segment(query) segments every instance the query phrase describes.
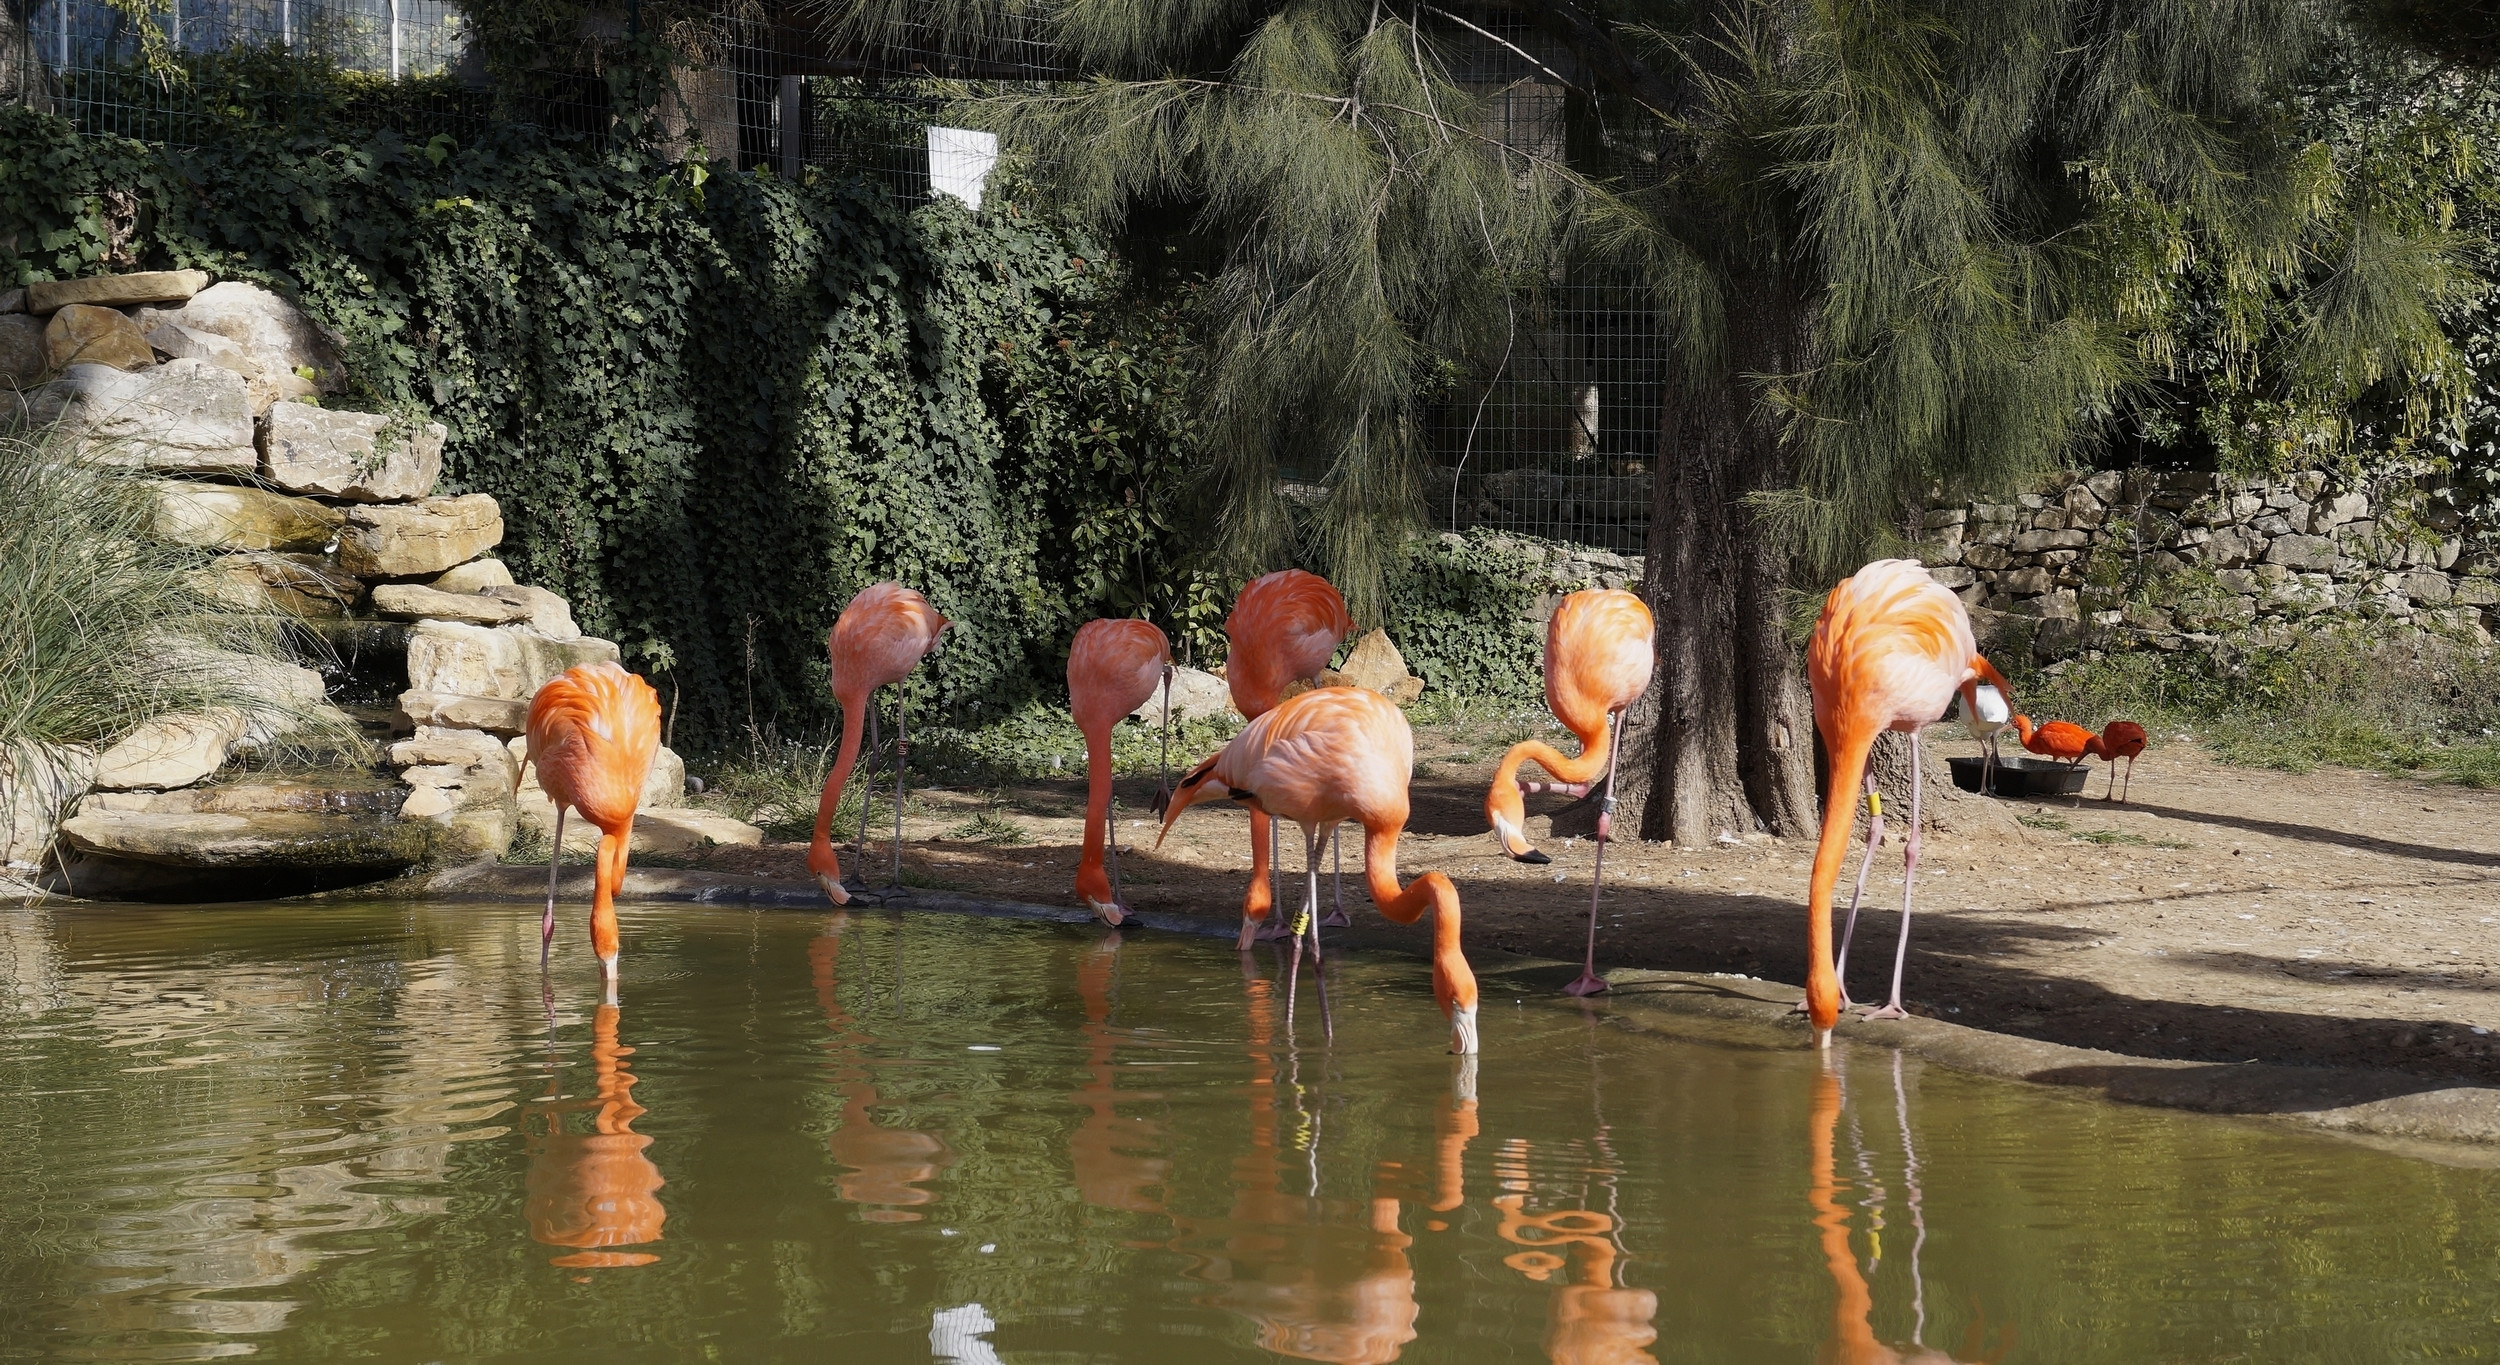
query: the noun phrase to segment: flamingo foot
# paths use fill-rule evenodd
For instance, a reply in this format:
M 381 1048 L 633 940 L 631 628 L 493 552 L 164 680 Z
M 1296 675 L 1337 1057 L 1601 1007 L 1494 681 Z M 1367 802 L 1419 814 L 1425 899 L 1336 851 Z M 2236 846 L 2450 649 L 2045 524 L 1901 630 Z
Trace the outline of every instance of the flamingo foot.
M 1340 906 L 1331 911 L 1320 920 L 1320 926 L 1330 928 L 1341 928 L 1352 927 L 1351 916 Z
M 1904 1019 L 1908 1017 L 1906 1010 L 1896 1001 L 1882 1007 L 1870 1009 L 1859 1017 L 1871 1021 Z
M 1283 915 L 1273 913 L 1264 921 L 1258 922 L 1259 927 L 1252 937 L 1257 942 L 1281 942 L 1298 937 L 1283 922 Z
M 1566 993 L 1576 997 L 1589 997 L 1607 992 L 1610 988 L 1607 982 L 1590 971 L 1585 971 L 1582 975 L 1563 988 Z

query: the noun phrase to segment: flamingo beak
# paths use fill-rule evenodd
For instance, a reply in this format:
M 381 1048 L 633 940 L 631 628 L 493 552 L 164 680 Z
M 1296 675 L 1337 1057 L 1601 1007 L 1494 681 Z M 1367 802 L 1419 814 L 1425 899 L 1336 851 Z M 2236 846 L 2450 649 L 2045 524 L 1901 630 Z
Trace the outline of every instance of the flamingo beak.
M 817 879 L 820 885 L 835 906 L 846 906 L 851 898 L 836 876 L 819 873 Z

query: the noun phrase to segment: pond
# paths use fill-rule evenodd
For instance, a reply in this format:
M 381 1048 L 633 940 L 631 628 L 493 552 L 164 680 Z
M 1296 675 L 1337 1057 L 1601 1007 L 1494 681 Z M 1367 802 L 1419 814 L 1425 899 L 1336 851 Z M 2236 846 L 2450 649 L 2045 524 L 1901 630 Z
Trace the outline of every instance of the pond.
M 2252 1124 L 2121 1108 L 1953 1073 L 1873 1048 L 1834 1054 L 1665 1039 L 1568 1000 L 1488 990 L 1480 1060 L 1452 1060 L 1422 962 L 1332 955 L 1325 1022 L 1305 971 L 1288 1033 L 1279 958 L 1212 940 L 939 916 L 627 907 L 622 1007 L 606 1008 L 574 914 L 542 979 L 534 907 L 330 905 L 0 911 L 0 1359 L 43 1359 L 1080 1361 L 2358 1361 L 2491 1357 L 2500 1338 L 2500 1177 Z

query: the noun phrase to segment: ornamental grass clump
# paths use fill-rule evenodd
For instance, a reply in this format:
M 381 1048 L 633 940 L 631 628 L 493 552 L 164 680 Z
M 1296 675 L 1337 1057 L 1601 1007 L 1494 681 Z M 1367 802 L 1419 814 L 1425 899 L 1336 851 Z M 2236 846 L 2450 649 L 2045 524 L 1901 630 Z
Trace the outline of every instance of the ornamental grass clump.
M 41 430 L 0 435 L 0 805 L 0 817 L 15 834 L 25 801 L 74 799 L 79 792 L 36 777 L 77 761 L 79 751 L 100 751 L 150 720 L 173 714 L 222 710 L 240 716 L 246 736 L 288 736 L 295 744 L 345 741 L 341 718 L 271 687 L 275 663 L 291 663 L 280 616 L 249 612 L 210 594 L 214 551 L 164 540 L 156 531 L 157 497 L 151 483 L 131 470 L 74 457 L 71 442 Z M 29 850 L 12 847 L 13 860 L 28 860 Z

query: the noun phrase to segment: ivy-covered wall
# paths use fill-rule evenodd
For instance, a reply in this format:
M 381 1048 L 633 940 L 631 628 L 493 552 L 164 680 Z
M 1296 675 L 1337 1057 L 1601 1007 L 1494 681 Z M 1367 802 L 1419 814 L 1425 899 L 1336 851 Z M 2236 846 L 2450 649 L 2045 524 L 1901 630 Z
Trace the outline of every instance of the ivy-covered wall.
M 0 265 L 20 282 L 135 267 L 198 266 L 287 290 L 344 337 L 359 407 L 423 412 L 447 424 L 446 491 L 488 491 L 503 503 L 515 575 L 565 594 L 587 630 L 623 641 L 629 663 L 681 685 L 680 744 L 720 744 L 754 726 L 809 730 L 829 718 L 822 640 L 847 596 L 883 576 L 912 582 L 962 628 L 915 683 L 920 698 L 968 721 L 1006 709 L 1057 675 L 1064 642 L 1083 619 L 1149 605 L 1203 628 L 1205 587 L 1175 575 L 1176 510 L 1190 434 L 1181 402 L 1188 351 L 1177 300 L 1137 301 L 1095 244 L 997 203 L 977 217 L 949 200 L 905 214 L 871 189 L 752 176 L 717 177 L 631 152 L 578 156 L 514 130 L 481 144 L 267 140 L 188 153 L 74 134 L 58 119 L 0 108 Z

